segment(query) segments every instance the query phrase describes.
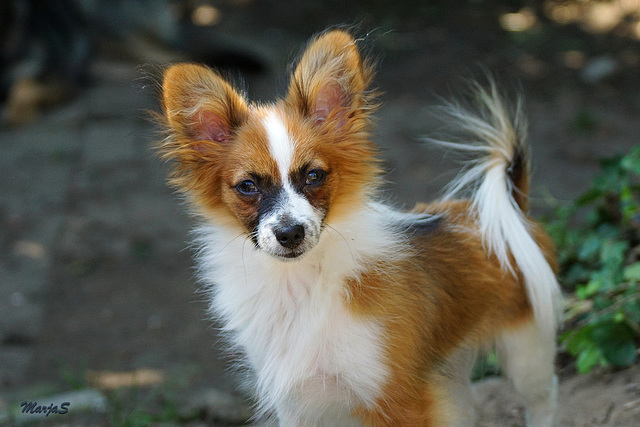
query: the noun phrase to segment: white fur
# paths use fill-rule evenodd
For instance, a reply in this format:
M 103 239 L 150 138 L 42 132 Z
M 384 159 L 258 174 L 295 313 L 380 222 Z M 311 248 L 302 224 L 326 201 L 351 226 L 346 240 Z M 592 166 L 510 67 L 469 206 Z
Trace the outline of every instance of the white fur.
M 312 206 L 307 199 L 293 189 L 289 176 L 295 149 L 295 141 L 289 134 L 281 119 L 273 111 L 268 113 L 263 122 L 267 135 L 270 153 L 277 165 L 281 176 L 283 192 L 281 199 L 273 211 L 265 218 L 260 221 L 257 232 L 257 239 L 259 247 L 275 256 L 285 256 L 289 251 L 278 242 L 275 235 L 275 229 L 285 224 L 298 224 L 303 226 L 305 230 L 305 237 L 296 251 L 302 253 L 306 253 L 318 243 L 320 236 L 323 215 Z
M 224 330 L 229 333 L 234 344 L 243 350 L 256 374 L 256 390 L 261 412 L 275 410 L 283 425 L 343 425 L 356 405 L 372 406 L 389 374 L 382 350 L 384 327 L 378 320 L 353 315 L 347 307 L 349 296 L 344 281 L 357 278 L 373 259 L 395 259 L 407 253 L 402 238 L 387 227 L 390 222 L 397 223 L 401 217 L 384 206 L 369 204 L 342 221 L 327 225 L 317 245 L 300 259 L 284 263 L 256 248 L 245 237 L 237 237 L 243 232 L 211 223 L 197 230 L 198 238 L 200 275 L 211 291 L 211 311 L 221 318 Z M 329 423 L 321 414 L 329 409 L 329 415 L 343 420 Z
M 537 323 L 530 323 L 515 329 L 503 332 L 497 340 L 497 350 L 505 374 L 510 380 L 514 388 L 522 397 L 526 403 L 527 415 L 527 426 L 534 427 L 552 427 L 557 406 L 557 395 L 558 381 L 554 372 L 555 342 L 554 338 L 540 331 Z
M 288 133 L 284 124 L 276 112 L 270 111 L 263 120 L 263 125 L 266 130 L 270 153 L 278 166 L 283 184 L 289 182 L 289 174 L 295 147 L 295 143 Z
M 471 375 L 475 362 L 477 354 L 477 350 L 472 346 L 463 345 L 456 350 L 441 366 L 438 373 L 433 376 L 431 380 L 439 385 L 439 390 L 447 397 L 441 402 L 445 412 L 448 414 L 447 427 L 467 427 L 476 425 L 477 417 L 477 404 L 475 395 L 471 386 Z
M 480 227 L 485 244 L 494 251 L 503 266 L 512 269 L 508 256 L 507 248 L 511 253 L 524 278 L 527 294 L 534 311 L 534 315 L 542 332 L 550 336 L 554 336 L 559 320 L 558 303 L 561 299 L 559 286 L 556 277 L 541 250 L 532 237 L 528 230 L 528 221 L 520 210 L 507 188 L 504 164 L 497 163 L 488 167 L 483 181 L 476 192 L 473 201 L 478 214 Z

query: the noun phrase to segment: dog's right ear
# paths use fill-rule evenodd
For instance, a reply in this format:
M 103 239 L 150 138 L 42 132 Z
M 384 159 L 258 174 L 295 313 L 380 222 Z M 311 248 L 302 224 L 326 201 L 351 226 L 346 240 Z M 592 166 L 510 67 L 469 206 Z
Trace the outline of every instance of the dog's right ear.
M 235 90 L 216 72 L 206 67 L 192 64 L 176 64 L 167 69 L 163 76 L 162 92 L 163 109 L 170 136 L 166 142 L 171 145 L 160 148 L 165 156 L 185 160 L 194 156 L 210 157 L 217 149 L 219 145 L 227 143 L 232 137 L 236 128 L 246 120 L 248 109 L 245 99 Z

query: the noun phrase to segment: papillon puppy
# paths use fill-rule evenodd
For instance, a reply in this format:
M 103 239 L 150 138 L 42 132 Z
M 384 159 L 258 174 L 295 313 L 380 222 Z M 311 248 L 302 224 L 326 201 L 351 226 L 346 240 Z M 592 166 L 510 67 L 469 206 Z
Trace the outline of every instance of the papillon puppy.
M 528 216 L 529 152 L 524 140 L 525 125 L 520 109 L 507 106 L 494 85 L 475 88 L 475 108 L 453 103 L 443 110 L 449 123 L 467 134 L 469 142 L 440 143 L 473 154 L 475 159 L 442 200 L 401 212 L 380 202 L 381 166 L 370 134 L 376 94 L 371 91 L 372 63 L 360 53 L 357 41 L 345 30 L 332 30 L 313 38 L 294 68 L 286 97 L 270 104 L 251 103 L 216 71 L 194 64 L 176 64 L 165 70 L 162 85 L 163 120 L 168 135 L 159 145 L 159 152 L 174 163 L 170 182 L 184 194 L 202 223 L 195 231 L 199 275 L 210 295 L 210 310 L 253 372 L 257 413 L 275 416 L 281 426 L 472 426 L 476 416 L 469 376 L 479 350 L 496 347 L 505 374 L 525 401 L 530 426 L 552 426 L 556 407 L 557 381 L 554 371 L 555 339 L 560 293 L 556 277 L 552 242 L 543 229 Z

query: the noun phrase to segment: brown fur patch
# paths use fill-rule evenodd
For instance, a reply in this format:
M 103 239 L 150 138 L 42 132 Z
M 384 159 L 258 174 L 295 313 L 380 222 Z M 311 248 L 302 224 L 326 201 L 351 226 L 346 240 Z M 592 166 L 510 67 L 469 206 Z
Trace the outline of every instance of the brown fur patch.
M 434 399 L 438 382 L 428 380 L 457 349 L 478 346 L 491 340 L 500 330 L 532 319 L 532 311 L 521 280 L 502 270 L 495 258 L 488 258 L 469 212 L 469 203 L 461 201 L 417 206 L 417 211 L 443 215 L 442 223 L 436 230 L 414 239 L 416 253 L 398 265 L 380 265 L 351 284 L 351 306 L 354 312 L 383 320 L 387 331 L 386 357 L 392 373 L 384 388 L 376 409 L 359 408 L 358 413 L 373 426 L 413 425 L 428 426 L 442 425 L 435 421 L 446 415 L 444 398 Z M 546 236 L 535 234 L 543 247 L 547 245 Z

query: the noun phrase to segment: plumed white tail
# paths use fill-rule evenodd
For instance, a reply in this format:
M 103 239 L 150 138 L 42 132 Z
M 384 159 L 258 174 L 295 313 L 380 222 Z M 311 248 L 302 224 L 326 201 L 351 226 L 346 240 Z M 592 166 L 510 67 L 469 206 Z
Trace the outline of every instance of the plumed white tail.
M 465 135 L 464 142 L 452 142 L 430 139 L 430 141 L 446 147 L 474 154 L 476 158 L 471 161 L 468 167 L 451 185 L 445 198 L 451 198 L 466 192 L 476 213 L 484 245 L 487 251 L 494 253 L 503 268 L 514 275 L 518 269 L 523 276 L 527 293 L 540 329 L 545 333 L 554 334 L 560 319 L 560 290 L 555 274 L 530 232 L 530 224 L 524 212 L 528 209 L 527 199 L 529 174 L 528 147 L 525 142 L 526 132 L 526 122 L 522 113 L 520 101 L 511 110 L 500 95 L 494 83 L 490 82 L 487 90 L 478 84 L 473 85 L 473 101 L 470 105 L 448 104 L 442 109 L 451 124 Z

